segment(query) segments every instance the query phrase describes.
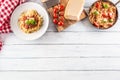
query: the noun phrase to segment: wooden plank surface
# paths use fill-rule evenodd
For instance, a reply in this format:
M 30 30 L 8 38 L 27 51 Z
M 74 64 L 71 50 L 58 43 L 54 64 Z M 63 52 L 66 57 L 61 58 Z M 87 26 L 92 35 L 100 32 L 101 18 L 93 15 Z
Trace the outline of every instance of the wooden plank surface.
M 0 59 L 0 71 L 120 71 L 120 58 L 24 58 L 22 59 Z
M 112 44 L 118 44 L 116 45 L 120 44 L 120 39 L 119 35 L 120 37 L 120 32 L 59 32 L 61 33 L 55 32 L 47 32 L 44 36 L 37 40 L 33 41 L 25 41 L 21 40 L 15 36 L 16 35 L 10 34 L 5 40 L 5 44 L 10 44 L 8 45 L 13 44 L 29 44 L 33 45 L 32 44 L 36 45 L 43 44 L 50 44 L 48 45 L 53 44 L 62 44 L 60 45 L 69 44 L 79 45 L 84 44 L 110 44 L 114 45 Z
M 64 71 L 60 72 L 0 72 L 0 79 L 5 80 L 35 80 L 33 79 L 38 80 L 81 80 L 79 79 L 84 80 L 119 80 L 120 78 L 120 72 L 116 71 L 108 71 L 110 72 L 104 71 L 101 72 L 97 71 L 98 72 L 91 71 L 93 72 L 89 71 L 79 71 L 81 72 L 77 71 L 71 72 L 72 71 L 66 72 L 67 71 Z M 7 74 L 7 78 L 6 76 Z
M 120 80 L 120 28 L 120 17 L 119 15 L 119 19 L 115 25 L 111 28 L 107 30 L 99 30 L 95 28 L 89 23 L 88 19 L 86 19 L 73 25 L 64 31 L 60 33 L 55 32 L 57 31 L 50 19 L 50 22 L 49 27 L 46 34 L 41 38 L 37 40 L 33 41 L 25 41 L 21 40 L 18 38 L 12 33 L 8 35 L 4 35 L 5 37 L 1 36 L 3 37 L 4 45 L 2 51 L 0 55 L 0 80 L 34 80 L 32 79 L 38 80 L 42 79 L 43 80 Z M 85 4 L 85 8 L 88 13 L 89 7 L 95 0 L 86 0 Z M 40 4 L 41 4 L 40 0 L 27 0 L 30 1 L 36 2 Z M 118 4 L 117 7 L 120 12 L 120 4 Z M 110 0 L 115 3 L 119 0 Z
M 3 48 L 2 52 L 0 56 L 0 58 L 14 58 L 12 59 L 17 58 L 119 58 L 120 56 L 120 45 L 5 45 Z

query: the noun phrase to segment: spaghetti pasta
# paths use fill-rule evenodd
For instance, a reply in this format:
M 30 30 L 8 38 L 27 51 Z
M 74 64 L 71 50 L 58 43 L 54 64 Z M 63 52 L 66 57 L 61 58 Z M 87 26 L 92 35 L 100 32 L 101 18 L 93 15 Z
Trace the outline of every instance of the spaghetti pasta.
M 112 3 L 105 1 L 100 0 L 100 1 L 95 2 L 90 9 L 89 16 L 89 18 L 90 22 L 98 28 L 101 29 L 105 29 L 109 28 L 114 24 L 115 24 L 117 17 L 117 9 L 116 8 Z
M 40 16 L 36 10 L 29 10 L 24 12 L 20 15 L 20 16 L 18 20 L 18 24 L 22 31 L 28 34 L 38 31 L 42 26 L 43 22 L 43 17 L 42 19 L 41 14 Z

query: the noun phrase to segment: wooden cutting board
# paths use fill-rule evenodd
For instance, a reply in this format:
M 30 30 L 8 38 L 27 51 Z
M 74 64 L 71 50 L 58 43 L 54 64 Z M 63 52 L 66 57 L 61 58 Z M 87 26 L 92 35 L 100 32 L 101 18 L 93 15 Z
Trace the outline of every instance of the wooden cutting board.
M 69 20 L 65 19 L 64 26 L 59 26 L 55 25 L 55 27 L 56 27 L 58 32 L 60 32 L 64 30 L 71 25 L 76 23 L 77 22 L 79 21 Z M 80 17 L 81 20 L 85 19 L 87 16 L 86 11 L 84 9 Z M 66 7 L 67 4 L 69 0 L 60 0 L 60 4 L 64 5 Z M 47 9 L 49 13 L 50 14 L 52 19 L 53 19 L 52 14 L 53 16 L 53 7 L 52 7 L 48 9 Z M 42 0 L 42 2 L 45 2 L 47 0 Z

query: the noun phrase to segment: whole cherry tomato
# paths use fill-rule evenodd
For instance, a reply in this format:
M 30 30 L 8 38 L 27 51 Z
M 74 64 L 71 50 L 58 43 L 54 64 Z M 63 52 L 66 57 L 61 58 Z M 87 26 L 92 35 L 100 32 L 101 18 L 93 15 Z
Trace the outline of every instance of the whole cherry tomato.
M 59 14 L 60 16 L 64 16 L 64 11 L 60 11 Z
M 56 18 L 58 18 L 58 15 L 55 13 L 53 13 L 53 17 Z
M 53 19 L 53 23 L 56 24 L 58 24 L 58 20 L 57 19 Z
M 58 24 L 59 26 L 63 26 L 65 24 L 61 21 L 59 21 Z
M 56 7 L 54 7 L 53 10 L 54 13 L 57 13 L 58 12 L 58 8 Z
M 54 6 L 53 11 L 53 20 L 54 24 L 57 24 L 59 26 L 63 26 L 64 24 L 65 19 L 64 18 L 64 9 L 65 9 L 64 5 L 58 4 L 60 5 Z
M 63 11 L 65 7 L 64 7 L 61 3 L 58 7 L 60 11 Z

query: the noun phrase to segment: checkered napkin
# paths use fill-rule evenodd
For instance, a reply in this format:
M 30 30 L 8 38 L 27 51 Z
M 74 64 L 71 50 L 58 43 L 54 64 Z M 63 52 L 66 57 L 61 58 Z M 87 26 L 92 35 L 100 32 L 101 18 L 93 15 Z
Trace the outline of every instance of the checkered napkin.
M 15 8 L 22 3 L 26 1 L 24 0 L 0 0 L 0 35 L 4 33 L 8 33 L 12 32 L 10 26 L 10 17 Z M 0 51 L 2 46 L 2 41 L 0 39 Z

